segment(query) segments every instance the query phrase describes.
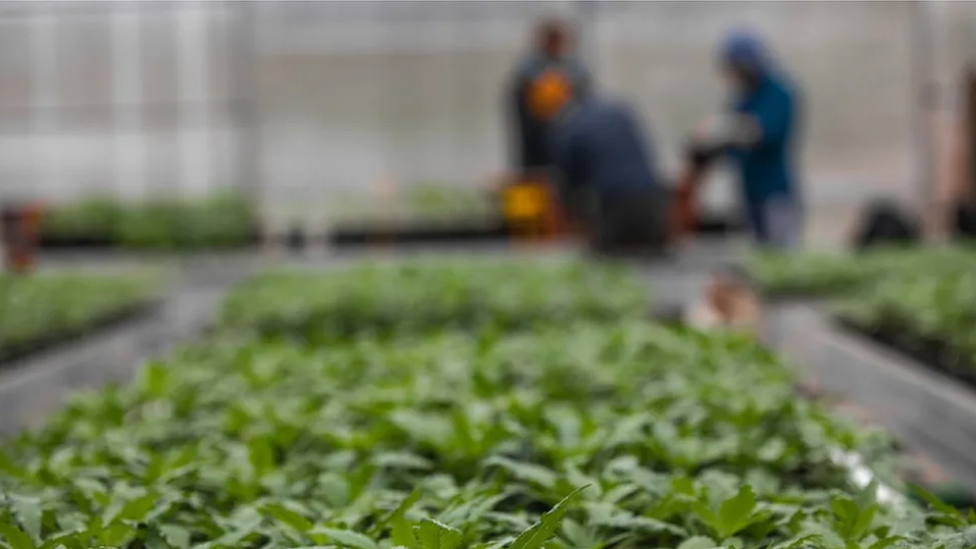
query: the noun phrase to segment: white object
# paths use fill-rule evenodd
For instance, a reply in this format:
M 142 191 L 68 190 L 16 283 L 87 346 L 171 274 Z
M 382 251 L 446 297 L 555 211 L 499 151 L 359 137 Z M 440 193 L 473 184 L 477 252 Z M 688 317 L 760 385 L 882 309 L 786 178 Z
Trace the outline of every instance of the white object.
M 733 143 L 744 145 L 750 145 L 759 140 L 761 130 L 758 124 L 752 116 L 733 113 L 723 113 L 708 117 L 697 126 L 694 137 L 696 143 L 703 146 L 719 146 L 724 144 Z

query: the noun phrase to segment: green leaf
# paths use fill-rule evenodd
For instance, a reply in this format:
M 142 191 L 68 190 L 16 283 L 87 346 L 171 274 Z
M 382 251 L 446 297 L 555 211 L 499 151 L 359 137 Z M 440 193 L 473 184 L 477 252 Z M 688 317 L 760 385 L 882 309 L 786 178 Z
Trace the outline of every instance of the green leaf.
M 538 522 L 518 536 L 508 549 L 540 549 L 553 535 L 570 506 L 581 494 L 586 486 L 577 489 L 562 500 L 555 506 L 541 516 Z
M 275 468 L 274 449 L 267 439 L 259 438 L 255 438 L 248 443 L 249 453 L 249 460 L 256 474 L 260 477 Z
M 79 535 L 72 533 L 59 536 L 55 536 L 47 539 L 41 547 L 41 549 L 56 549 L 63 546 L 66 549 L 88 549 L 88 545 L 83 543 L 78 539 Z
M 751 486 L 747 485 L 743 485 L 735 496 L 723 502 L 719 507 L 718 516 L 724 526 L 726 536 L 733 535 L 743 528 L 748 525 L 750 516 L 752 515 L 756 508 L 757 503 Z
M 418 544 L 416 536 L 412 527 L 405 517 L 406 513 L 421 498 L 421 493 L 419 489 L 415 489 L 412 493 L 403 500 L 394 511 L 389 520 L 391 527 L 391 537 L 394 544 L 409 549 L 418 549 Z
M 144 521 L 159 500 L 159 494 L 153 493 L 147 493 L 132 500 L 126 503 L 117 517 L 118 520 L 126 520 L 136 522 L 140 522 Z
M 677 549 L 709 549 L 717 546 L 716 542 L 711 538 L 703 536 L 694 536 L 685 540 L 680 544 L 678 545 Z
M 953 526 L 963 526 L 966 522 L 965 518 L 959 510 L 943 502 L 936 496 L 919 485 L 910 485 L 910 490 L 927 503 L 935 513 L 937 520 L 945 524 Z
M 0 534 L 10 547 L 12 549 L 35 549 L 34 543 L 30 536 L 13 523 L 7 515 L 0 522 Z
M 878 540 L 870 545 L 868 549 L 885 549 L 905 539 L 901 536 L 889 536 Z
M 802 545 L 820 540 L 821 536 L 817 534 L 801 534 L 773 546 L 768 549 L 796 549 Z
M 304 533 L 310 531 L 314 526 L 311 521 L 297 512 L 287 508 L 283 504 L 269 503 L 262 507 L 262 511 L 278 521 L 300 532 Z
M 396 515 L 391 520 L 391 539 L 395 545 L 405 547 L 408 549 L 418 549 L 419 545 L 413 528 L 403 515 Z
M 463 536 L 461 532 L 451 527 L 430 519 L 423 519 L 420 524 L 417 530 L 417 537 L 419 540 L 421 549 L 456 549 L 461 543 Z
M 319 486 L 325 498 L 332 507 L 341 507 L 347 505 L 350 499 L 350 490 L 349 481 L 344 477 L 336 473 L 328 472 L 322 474 L 319 478 Z
M 9 498 L 11 508 L 26 532 L 33 539 L 40 539 L 41 535 L 43 511 L 40 501 L 36 498 L 25 497 L 16 495 L 10 495 Z
M 325 527 L 316 527 L 311 532 L 317 536 L 323 535 L 340 545 L 356 549 L 378 549 L 376 542 L 360 533 L 354 531 L 329 528 Z
M 191 544 L 191 533 L 187 529 L 173 525 L 163 525 L 159 527 L 159 529 L 161 535 L 169 545 L 176 549 L 188 549 Z
M 484 465 L 487 467 L 498 467 L 503 469 L 510 473 L 518 479 L 532 483 L 546 489 L 553 489 L 559 480 L 559 476 L 551 470 L 542 466 L 530 463 L 520 462 L 499 456 L 495 456 L 485 460 Z

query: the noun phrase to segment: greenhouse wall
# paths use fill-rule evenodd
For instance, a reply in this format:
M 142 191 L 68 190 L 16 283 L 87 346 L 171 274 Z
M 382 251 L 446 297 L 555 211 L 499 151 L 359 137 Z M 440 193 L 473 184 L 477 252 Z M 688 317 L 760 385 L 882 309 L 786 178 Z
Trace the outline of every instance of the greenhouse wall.
M 682 143 L 700 119 L 716 111 L 723 94 L 714 52 L 723 34 L 742 24 L 757 28 L 773 44 L 778 58 L 802 86 L 807 106 L 804 169 L 808 201 L 818 210 L 847 206 L 880 192 L 917 198 L 919 186 L 919 74 L 928 74 L 941 91 L 956 85 L 959 69 L 969 59 L 976 13 L 969 3 L 928 2 L 935 37 L 931 65 L 920 72 L 912 41 L 918 3 L 904 2 L 358 2 L 38 2 L 5 4 L 0 10 L 0 169 L 3 197 L 42 197 L 62 201 L 95 190 L 135 197 L 155 192 L 203 193 L 222 186 L 256 191 L 267 211 L 282 215 L 323 217 L 334 193 L 396 188 L 423 181 L 472 186 L 485 184 L 506 169 L 501 88 L 538 17 L 554 13 L 578 18 L 585 48 L 602 89 L 635 102 L 652 131 L 666 171 L 672 175 L 680 167 Z M 732 201 L 732 185 L 715 184 L 709 201 Z

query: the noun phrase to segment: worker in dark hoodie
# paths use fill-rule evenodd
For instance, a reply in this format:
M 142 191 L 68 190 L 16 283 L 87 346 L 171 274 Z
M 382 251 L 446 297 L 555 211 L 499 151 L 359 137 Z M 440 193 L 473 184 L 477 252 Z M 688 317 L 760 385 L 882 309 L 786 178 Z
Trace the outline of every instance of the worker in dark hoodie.
M 534 48 L 521 60 L 505 90 L 505 99 L 512 159 L 512 167 L 520 182 L 540 186 L 552 191 L 549 177 L 552 161 L 548 144 L 549 121 L 540 118 L 530 107 L 529 99 L 533 91 L 541 87 L 564 86 L 573 97 L 583 97 L 589 92 L 590 76 L 581 62 L 574 54 L 573 36 L 570 29 L 558 20 L 546 20 L 537 27 Z M 551 224 L 558 224 L 558 220 L 551 220 Z
M 658 182 L 652 149 L 635 112 L 625 103 L 602 98 L 593 92 L 581 97 L 573 94 L 565 85 L 552 81 L 534 89 L 530 96 L 530 106 L 534 114 L 550 124 L 549 147 L 561 199 L 574 216 L 591 233 L 593 250 L 601 253 L 660 252 L 665 250 L 668 240 L 668 192 Z M 592 200 L 580 201 L 580 196 L 587 196 Z
M 802 232 L 802 211 L 796 160 L 800 122 L 800 104 L 797 92 L 788 78 L 774 63 L 768 49 L 757 36 L 747 31 L 739 30 L 730 34 L 721 46 L 721 60 L 723 71 L 733 91 L 731 104 L 724 115 L 715 119 L 702 130 L 691 150 L 691 168 L 699 174 L 688 181 L 702 181 L 701 173 L 713 160 L 723 157 L 731 159 L 738 172 L 747 219 L 758 244 L 765 247 L 792 248 L 799 244 Z

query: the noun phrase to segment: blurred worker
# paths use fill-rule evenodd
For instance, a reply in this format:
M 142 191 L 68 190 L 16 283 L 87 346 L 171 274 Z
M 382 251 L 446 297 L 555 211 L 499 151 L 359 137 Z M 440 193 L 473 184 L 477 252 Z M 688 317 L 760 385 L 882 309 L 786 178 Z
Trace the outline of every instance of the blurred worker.
M 692 153 L 692 177 L 684 184 L 691 185 L 701 178 L 702 172 L 713 159 L 724 156 L 729 157 L 737 167 L 748 221 L 757 243 L 763 246 L 790 248 L 799 244 L 802 231 L 801 202 L 797 177 L 795 155 L 800 127 L 799 99 L 790 81 L 774 64 L 767 49 L 759 38 L 746 31 L 736 31 L 726 39 L 721 48 L 722 69 L 733 91 L 731 111 L 710 120 L 699 132 Z M 679 196 L 689 193 L 686 188 L 679 190 Z
M 549 20 L 538 25 L 533 49 L 518 65 L 514 77 L 506 89 L 506 108 L 509 120 L 509 129 L 513 169 L 520 181 L 543 186 L 548 185 L 547 171 L 552 165 L 548 143 L 548 121 L 539 118 L 529 106 L 529 97 L 534 89 L 554 85 L 565 86 L 572 96 L 583 96 L 589 92 L 590 78 L 582 63 L 574 56 L 573 37 L 569 28 L 559 21 Z
M 637 117 L 630 107 L 623 103 L 604 99 L 591 93 L 583 97 L 573 95 L 567 87 L 553 81 L 537 87 L 531 92 L 529 104 L 537 117 L 550 123 L 550 148 L 562 201 L 592 232 L 592 244 L 597 252 L 663 251 L 667 243 L 668 192 L 658 184 L 651 149 Z M 592 196 L 592 204 L 587 204 L 574 200 L 583 195 Z

